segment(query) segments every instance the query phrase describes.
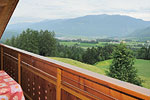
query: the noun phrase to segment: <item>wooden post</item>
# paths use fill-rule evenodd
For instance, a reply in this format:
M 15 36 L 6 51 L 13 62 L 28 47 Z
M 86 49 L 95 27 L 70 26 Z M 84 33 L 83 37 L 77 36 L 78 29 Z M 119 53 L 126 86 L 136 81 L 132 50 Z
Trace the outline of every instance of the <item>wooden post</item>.
M 4 70 L 3 65 L 3 47 L 1 47 L 1 70 Z
M 56 91 L 56 100 L 61 100 L 61 69 L 57 68 L 57 78 Z
M 18 55 L 18 82 L 21 86 L 21 56 L 19 52 Z

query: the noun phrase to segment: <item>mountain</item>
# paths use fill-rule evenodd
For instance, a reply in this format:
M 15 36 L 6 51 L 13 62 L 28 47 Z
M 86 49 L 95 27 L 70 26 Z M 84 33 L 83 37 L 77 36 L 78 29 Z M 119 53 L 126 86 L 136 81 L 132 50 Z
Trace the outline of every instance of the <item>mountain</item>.
M 26 28 L 30 28 L 38 30 L 42 29 L 45 30 L 55 31 L 56 32 L 56 36 L 63 36 L 61 37 L 70 36 L 77 36 L 96 37 L 118 37 L 125 36 L 135 31 L 135 30 L 144 28 L 150 26 L 150 21 L 144 21 L 140 19 L 133 18 L 133 17 L 118 15 L 109 15 L 103 14 L 101 15 L 89 15 L 81 17 L 69 19 L 62 19 L 50 20 L 46 20 L 34 23 L 24 23 L 14 24 L 8 25 L 8 30 L 10 29 L 16 31 L 25 30 Z
M 44 20 L 42 18 L 38 18 L 37 16 L 37 18 L 29 17 L 16 17 L 12 16 L 9 22 L 9 24 L 23 23 L 26 22 L 38 22 Z
M 21 32 L 22 31 L 9 30 L 5 30 L 5 31 L 0 41 L 5 41 L 7 39 L 13 37 L 11 36 L 16 36 L 20 34 Z
M 148 27 L 146 28 L 137 30 L 130 34 L 128 37 L 134 37 L 141 38 L 150 37 L 150 27 Z

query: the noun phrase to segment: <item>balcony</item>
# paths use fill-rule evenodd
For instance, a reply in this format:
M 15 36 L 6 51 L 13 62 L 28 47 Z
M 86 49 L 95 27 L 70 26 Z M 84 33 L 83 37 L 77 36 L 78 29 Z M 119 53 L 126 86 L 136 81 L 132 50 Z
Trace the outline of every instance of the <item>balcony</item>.
M 38 55 L 25 51 L 15 48 L 2 44 L 0 44 L 0 60 L 1 70 L 5 71 L 21 85 L 27 100 L 150 100 L 150 90 L 145 88 L 141 87 L 125 82 L 118 80 L 102 75 L 83 69 L 67 64 L 54 60 Z M 0 39 L 2 35 L 13 12 L 19 0 L 0 0 L 0 1 Z
M 1 69 L 4 70 L 21 85 L 25 95 L 27 99 L 32 100 L 150 100 L 150 90 L 145 88 L 141 87 L 125 82 L 108 77 L 83 69 L 67 64 L 54 60 L 38 55 L 25 51 L 15 48 L 2 44 L 0 44 L 1 65 Z

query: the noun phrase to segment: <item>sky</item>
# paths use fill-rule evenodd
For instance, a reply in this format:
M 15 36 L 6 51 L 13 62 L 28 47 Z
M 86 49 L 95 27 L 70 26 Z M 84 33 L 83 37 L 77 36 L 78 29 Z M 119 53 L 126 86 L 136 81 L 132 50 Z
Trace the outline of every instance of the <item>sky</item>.
M 31 22 L 40 21 L 46 19 L 56 19 L 73 18 L 88 15 L 108 14 L 112 15 L 115 14 L 125 15 L 137 18 L 142 19 L 146 21 L 150 21 L 150 0 L 20 0 L 15 11 L 13 15 L 12 22 L 14 21 L 13 19 L 18 19 L 18 21 L 22 21 Z

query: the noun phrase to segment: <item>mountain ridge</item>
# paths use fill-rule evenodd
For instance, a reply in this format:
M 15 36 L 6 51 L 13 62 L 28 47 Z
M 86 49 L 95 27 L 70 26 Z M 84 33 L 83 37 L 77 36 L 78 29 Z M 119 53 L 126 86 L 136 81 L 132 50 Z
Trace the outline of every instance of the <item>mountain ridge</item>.
M 120 37 L 128 35 L 138 29 L 142 29 L 147 27 L 150 26 L 150 21 L 145 21 L 141 19 L 137 19 L 129 16 L 119 15 L 111 15 L 104 14 L 100 15 L 88 15 L 75 18 L 65 19 L 61 19 L 49 20 L 47 19 L 39 22 L 33 23 L 26 23 L 14 24 L 8 25 L 7 29 L 9 30 L 9 29 L 17 31 L 25 30 L 25 29 L 29 28 L 37 30 L 41 30 L 41 29 L 45 30 L 54 31 L 56 32 L 56 36 L 82 36 L 93 37 L 91 36 L 100 37 L 104 37 L 102 36 L 109 37 Z
M 150 37 L 150 27 L 145 27 L 147 28 L 135 30 L 133 33 L 128 36 L 129 37 L 135 37 L 139 38 L 146 37 Z

